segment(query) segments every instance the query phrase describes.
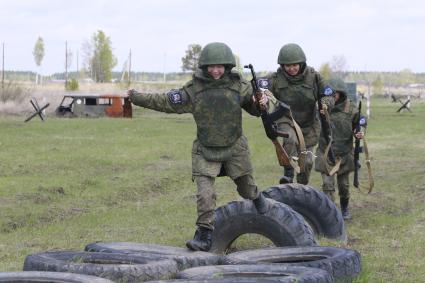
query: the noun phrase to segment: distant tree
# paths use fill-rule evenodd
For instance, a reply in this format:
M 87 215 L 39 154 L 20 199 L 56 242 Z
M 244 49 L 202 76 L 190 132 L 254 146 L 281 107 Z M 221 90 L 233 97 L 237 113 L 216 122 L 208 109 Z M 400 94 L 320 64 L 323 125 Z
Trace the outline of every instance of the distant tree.
M 38 37 L 33 50 L 33 54 L 36 65 L 38 68 L 40 67 L 45 54 L 44 43 L 43 39 L 40 37 Z M 36 74 L 36 84 L 38 84 L 38 71 Z
M 400 85 L 407 85 L 412 83 L 416 80 L 415 79 L 413 72 L 409 69 L 405 69 L 401 70 L 399 75 Z
M 240 73 L 243 74 L 243 66 L 241 62 L 240 56 L 236 54 L 234 54 L 235 59 L 236 63 L 235 69 Z
M 325 80 L 329 80 L 332 74 L 332 70 L 329 63 L 326 63 L 322 64 L 319 70 L 319 72 L 321 75 Z
M 97 82 L 110 82 L 112 78 L 112 71 L 113 67 L 117 64 L 117 58 L 112 54 L 111 42 L 110 38 L 106 36 L 104 32 L 99 30 L 93 34 L 90 42 L 84 42 L 82 47 L 84 62 L 83 64 L 85 69 L 89 72 L 92 79 Z
M 182 70 L 185 71 L 190 71 L 195 72 L 198 67 L 199 58 L 202 48 L 202 46 L 198 44 L 192 44 L 190 45 L 189 45 L 185 55 L 182 59 Z
M 383 94 L 384 83 L 383 82 L 380 75 L 378 75 L 375 80 L 373 80 L 372 84 L 372 88 L 373 94 L 377 95 L 382 94 Z

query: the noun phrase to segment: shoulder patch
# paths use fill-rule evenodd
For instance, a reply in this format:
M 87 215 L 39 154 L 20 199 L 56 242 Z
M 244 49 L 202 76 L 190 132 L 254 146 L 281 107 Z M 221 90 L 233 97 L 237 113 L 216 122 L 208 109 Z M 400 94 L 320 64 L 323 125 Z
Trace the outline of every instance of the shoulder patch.
M 323 93 L 325 96 L 329 96 L 334 94 L 334 90 L 329 86 L 325 86 Z
M 367 118 L 363 116 L 361 116 L 359 122 L 360 125 L 362 126 L 366 126 L 367 124 Z
M 270 83 L 268 79 L 264 78 L 261 78 L 257 80 L 258 86 L 263 89 L 269 89 L 270 85 Z
M 171 89 L 167 94 L 169 101 L 172 104 L 181 104 L 183 103 L 182 94 L 180 91 L 180 90 L 175 89 Z

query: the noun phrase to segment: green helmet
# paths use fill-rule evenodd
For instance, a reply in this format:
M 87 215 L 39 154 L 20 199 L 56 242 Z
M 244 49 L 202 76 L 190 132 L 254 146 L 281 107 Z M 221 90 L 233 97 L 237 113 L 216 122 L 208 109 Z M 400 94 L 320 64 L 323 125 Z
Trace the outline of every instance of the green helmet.
M 231 49 L 226 44 L 218 42 L 214 42 L 208 44 L 202 49 L 199 60 L 199 67 L 204 67 L 210 65 L 227 65 L 232 67 L 232 68 L 236 66 L 235 58 Z
M 290 43 L 285 45 L 280 49 L 280 51 L 278 57 L 278 64 L 282 64 L 286 65 L 289 64 L 306 63 L 306 58 L 305 54 L 300 46 L 294 43 Z
M 347 93 L 347 86 L 346 84 L 341 78 L 337 77 L 331 77 L 328 81 L 328 85 L 332 88 L 334 92 L 338 92 L 342 93 L 346 95 Z

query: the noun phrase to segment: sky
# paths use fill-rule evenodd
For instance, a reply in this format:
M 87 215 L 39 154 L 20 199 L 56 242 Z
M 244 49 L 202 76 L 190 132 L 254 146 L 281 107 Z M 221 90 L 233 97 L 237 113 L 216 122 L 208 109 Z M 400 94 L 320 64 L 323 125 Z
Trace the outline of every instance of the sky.
M 181 60 L 190 44 L 199 44 L 203 46 L 211 42 L 225 42 L 240 58 L 242 64 L 252 63 L 258 71 L 276 71 L 278 51 L 286 43 L 297 43 L 302 47 L 307 57 L 307 64 L 317 69 L 323 64 L 331 61 L 335 56 L 346 58 L 346 71 L 397 71 L 408 69 L 414 72 L 425 72 L 425 2 L 418 0 L 291 0 L 216 0 L 212 1 L 196 0 L 141 0 L 137 1 L 93 0 L 54 1 L 42 0 L 0 0 L 0 44 L 4 42 L 5 54 L 5 69 L 38 71 L 46 75 L 65 70 L 65 41 L 73 55 L 70 70 L 77 70 L 77 53 L 80 68 L 82 63 L 82 47 L 98 30 L 102 30 L 111 40 L 113 52 L 118 62 L 114 70 L 121 71 L 130 51 L 132 52 L 132 70 L 147 72 L 181 72 Z M 38 36 L 44 39 L 45 55 L 39 69 L 36 65 L 32 53 Z

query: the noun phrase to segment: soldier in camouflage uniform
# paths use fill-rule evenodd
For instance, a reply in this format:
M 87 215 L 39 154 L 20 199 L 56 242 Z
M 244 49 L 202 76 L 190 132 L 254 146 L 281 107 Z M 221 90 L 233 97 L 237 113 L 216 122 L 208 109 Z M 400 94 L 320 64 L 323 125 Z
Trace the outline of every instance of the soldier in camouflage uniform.
M 283 145 L 289 156 L 295 157 L 299 157 L 305 160 L 300 172 L 296 177 L 298 183 L 304 184 L 308 184 L 310 174 L 313 164 L 313 147 L 317 144 L 320 132 L 320 122 L 318 118 L 317 103 L 321 93 L 326 93 L 324 87 L 324 83 L 320 74 L 306 64 L 306 57 L 300 46 L 294 43 L 290 43 L 283 46 L 280 50 L 277 61 L 280 66 L 277 71 L 259 82 L 261 87 L 269 89 L 278 100 L 285 103 L 290 106 L 292 113 L 293 119 L 282 119 L 278 124 L 279 131 L 289 133 L 289 138 L 284 139 Z M 284 166 L 284 174 L 279 181 L 281 183 L 292 183 L 294 176 L 294 169 L 290 166 Z M 300 137 L 296 133 L 293 120 L 300 126 L 305 143 L 305 149 L 301 153 L 300 142 Z M 321 100 L 324 108 L 331 107 L 333 103 L 333 97 L 323 97 Z
M 134 104 L 159 111 L 170 113 L 192 113 L 197 126 L 197 139 L 194 140 L 192 150 L 192 180 L 197 184 L 197 205 L 198 217 L 196 223 L 198 227 L 192 240 L 186 242 L 188 249 L 207 251 L 211 248 L 211 235 L 214 228 L 216 200 L 214 185 L 215 177 L 227 175 L 236 183 L 238 192 L 243 198 L 253 200 L 259 213 L 265 213 L 268 208 L 267 202 L 258 189 L 254 181 L 252 168 L 247 140 L 242 131 L 242 108 L 252 115 L 260 116 L 255 106 L 251 85 L 236 72 L 230 71 L 236 64 L 234 56 L 231 50 L 226 44 L 215 42 L 206 45 L 201 52 L 198 71 L 194 74 L 192 79 L 180 89 L 161 94 L 141 94 L 133 90 L 129 91 L 130 99 Z
M 359 139 L 362 139 L 364 135 L 363 126 L 359 132 L 354 132 L 353 126 L 359 118 L 359 114 L 357 106 L 347 97 L 347 87 L 343 80 L 339 78 L 333 78 L 329 80 L 329 85 L 333 90 L 335 94 L 335 105 L 330 112 L 330 118 L 333 129 L 333 141 L 332 146 L 336 159 L 340 159 L 341 163 L 337 173 L 337 183 L 342 214 L 344 219 L 351 219 L 348 207 L 350 195 L 349 188 L 349 173 L 354 171 L 354 161 L 353 140 L 354 136 Z M 322 189 L 334 202 L 335 196 L 334 176 L 329 176 L 329 165 L 325 154 L 325 150 L 327 145 L 323 136 L 321 134 L 316 154 L 315 170 L 321 173 L 323 182 Z

